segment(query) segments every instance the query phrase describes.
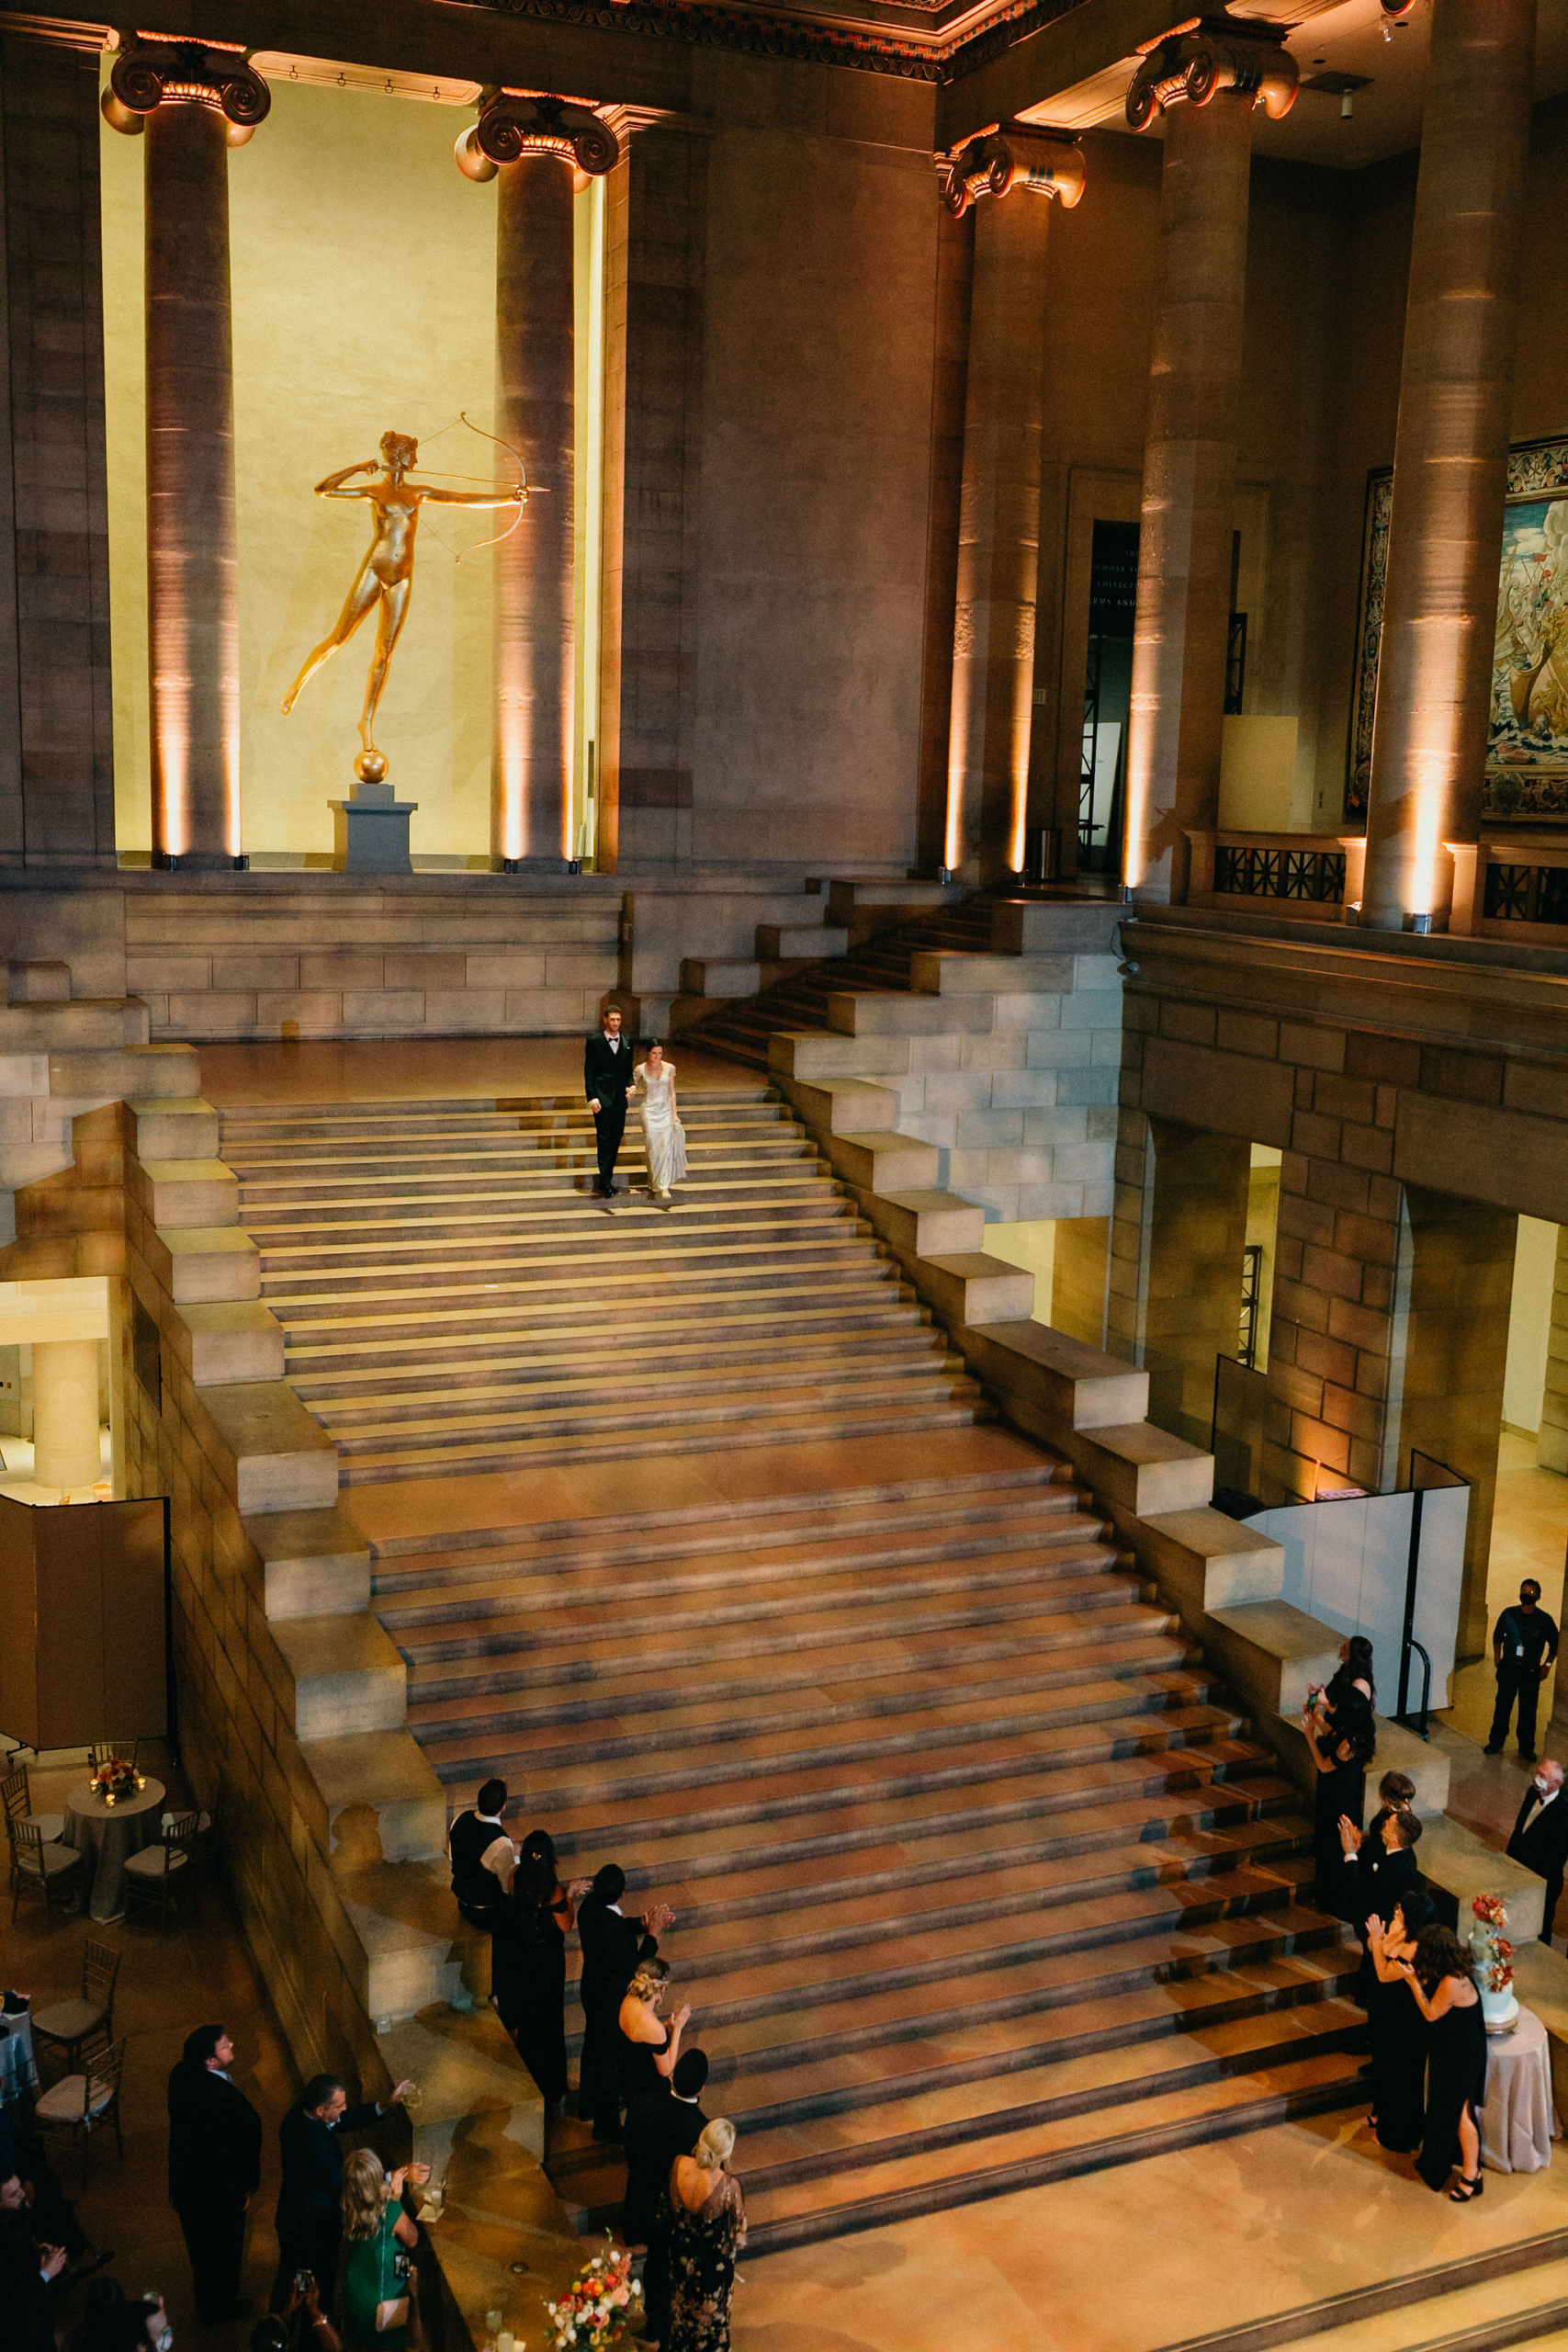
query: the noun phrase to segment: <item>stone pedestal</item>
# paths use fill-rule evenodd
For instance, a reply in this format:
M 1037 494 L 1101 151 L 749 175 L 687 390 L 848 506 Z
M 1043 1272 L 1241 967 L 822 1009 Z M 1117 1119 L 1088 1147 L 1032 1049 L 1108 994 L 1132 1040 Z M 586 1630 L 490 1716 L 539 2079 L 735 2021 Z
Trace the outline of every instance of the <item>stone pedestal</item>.
M 333 871 L 407 873 L 412 872 L 409 843 L 409 819 L 420 803 L 399 800 L 391 785 L 358 781 L 350 798 L 330 801 L 334 820 Z

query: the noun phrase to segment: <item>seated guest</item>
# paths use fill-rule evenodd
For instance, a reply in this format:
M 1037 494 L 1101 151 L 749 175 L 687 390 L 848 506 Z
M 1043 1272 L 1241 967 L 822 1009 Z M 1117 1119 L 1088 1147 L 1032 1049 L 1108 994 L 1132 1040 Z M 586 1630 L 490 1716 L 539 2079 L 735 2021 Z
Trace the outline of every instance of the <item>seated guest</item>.
M 249 2352 L 342 2352 L 338 2334 L 321 2312 L 313 2278 L 303 2294 L 298 2279 L 282 2313 L 265 2316 L 251 2332 Z
M 340 2245 L 340 2211 L 344 2161 L 339 2134 L 367 2129 L 385 2109 L 380 2102 L 349 2106 L 345 2086 L 338 2077 L 324 2074 L 312 2077 L 279 2128 L 282 2177 L 276 2217 L 280 2262 L 269 2301 L 269 2310 L 279 2313 L 288 2302 L 297 2273 L 310 2271 L 315 2281 L 321 2311 L 330 2317 L 336 2280 Z M 399 2104 L 414 2086 L 411 2080 L 400 2083 L 386 2104 Z
M 64 2248 L 41 2243 L 35 2234 L 22 2181 L 14 2171 L 0 2181 L 0 2340 L 9 2352 L 55 2352 L 55 2333 L 50 2285 L 65 2267 Z
M 87 2286 L 82 2320 L 69 2339 L 71 2352 L 160 2352 L 172 2334 L 162 2298 L 154 2294 L 128 2299 L 115 2279 L 96 2278 Z
M 492 1990 L 496 2009 L 547 2105 L 558 2114 L 564 2113 L 568 2083 L 564 2010 L 566 1961 L 564 1938 L 574 1923 L 574 1902 L 588 1892 L 592 1882 L 578 1879 L 566 1888 L 560 1883 L 553 1842 L 543 1830 L 535 1830 L 525 1839 L 505 1912 L 492 1937 Z
M 626 1918 L 619 1907 L 626 1879 L 618 1865 L 606 1864 L 598 1871 L 580 1906 L 577 1922 L 582 1961 L 580 1990 L 584 2023 L 580 2071 L 579 2115 L 592 2121 L 594 2140 L 614 2141 L 621 2138 L 621 2061 L 617 2020 L 621 2002 L 638 1962 L 657 1953 L 659 1935 L 673 1923 L 674 1914 L 667 1905 L 655 1905 L 640 1917 Z
M 1375 1913 L 1366 1922 L 1372 1980 L 1368 2001 L 1372 2092 L 1371 2120 L 1380 2144 L 1395 2153 L 1412 2154 L 1420 2144 L 1424 2131 L 1427 2029 L 1419 2008 L 1408 1996 L 1405 1975 L 1415 1961 L 1420 1931 L 1430 1922 L 1433 1907 L 1430 1894 L 1418 1883 L 1404 1891 L 1386 1925 Z
M 670 2099 L 647 2102 L 626 2116 L 627 2172 L 645 2165 L 660 2182 L 643 2274 L 646 2344 L 659 2342 L 668 2334 L 670 2323 L 669 2238 L 674 2219 L 669 2200 L 669 2177 L 676 2156 L 691 2154 L 708 2121 L 699 2101 L 710 2070 L 705 2052 L 694 2045 L 682 2051 L 671 2079 Z M 646 2150 L 639 2144 L 645 2137 L 649 2141 Z
M 509 1797 L 505 1781 L 491 1778 L 479 1788 L 474 1807 L 455 1817 L 448 1836 L 452 1891 L 461 1916 L 470 1925 L 491 1933 L 511 1887 L 517 1852 L 501 1820 Z
M 416 2273 L 408 2257 L 417 2244 L 417 2228 L 401 2203 L 406 2177 L 429 2175 L 426 2166 L 402 2167 L 385 2179 L 378 2155 L 364 2148 L 346 2158 L 343 2174 L 342 2224 L 347 2245 L 344 2288 L 346 2343 L 357 2352 L 405 2352 Z
M 626 2126 L 627 2177 L 621 2233 L 628 2248 L 647 2245 L 654 2225 L 660 2179 L 653 2165 L 662 2140 L 662 2116 L 656 2122 L 643 2112 L 650 2106 L 662 2109 L 671 2097 L 671 2082 L 679 2058 L 681 2036 L 691 2015 L 689 2005 L 681 2007 L 667 2026 L 660 2021 L 660 2011 L 668 1988 L 669 1966 L 661 1958 L 650 1957 L 637 1966 L 618 2012 Z

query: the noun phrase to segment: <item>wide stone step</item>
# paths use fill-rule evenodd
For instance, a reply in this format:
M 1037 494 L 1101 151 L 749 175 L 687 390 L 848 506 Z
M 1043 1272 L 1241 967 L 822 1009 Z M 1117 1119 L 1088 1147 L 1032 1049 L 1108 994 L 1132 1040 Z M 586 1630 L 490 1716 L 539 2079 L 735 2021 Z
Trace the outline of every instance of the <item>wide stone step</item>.
M 1201 2086 L 1143 2098 L 1100 2111 L 1094 2137 L 1086 2137 L 1076 2117 L 1068 2117 L 968 2149 L 961 2165 L 945 2151 L 869 2168 L 855 2174 L 853 2201 L 829 2200 L 814 2182 L 761 2191 L 750 2203 L 749 2262 L 792 2246 L 866 2230 L 1224 2137 L 1238 2135 L 1298 2117 L 1365 2102 L 1356 2059 L 1338 2049 L 1294 2061 L 1278 2056 L 1263 2070 L 1236 2073 Z
M 666 1348 L 651 1338 L 641 1349 L 615 1344 L 614 1333 L 603 1335 L 607 1344 L 588 1355 L 610 1380 L 637 1378 L 645 1389 L 649 1381 L 711 1371 L 734 1376 L 771 1365 L 777 1373 L 839 1360 L 851 1350 L 856 1362 L 875 1365 L 907 1360 L 922 1360 L 949 1346 L 944 1335 L 911 1323 L 854 1334 L 791 1335 L 771 1350 L 759 1341 L 728 1348 L 694 1343 L 682 1348 Z M 290 1377 L 299 1393 L 312 1399 L 354 1392 L 373 1379 L 382 1394 L 404 1398 L 435 1381 L 444 1394 L 454 1380 L 496 1383 L 500 1393 L 512 1386 L 532 1386 L 584 1363 L 584 1351 L 541 1349 L 536 1353 L 507 1355 L 491 1351 L 459 1358 L 434 1348 L 432 1360 L 391 1368 L 378 1351 L 343 1361 L 329 1370 L 307 1370 L 303 1363 L 290 1362 Z M 301 1350 L 298 1354 L 309 1360 L 320 1351 Z
M 755 1361 L 770 1353 L 766 1334 L 782 1329 L 775 1313 L 750 1311 L 750 1291 L 738 1295 L 731 1312 L 659 1320 L 570 1323 L 543 1313 L 533 1329 L 503 1329 L 493 1331 L 440 1316 L 409 1317 L 412 1329 L 386 1335 L 378 1322 L 362 1325 L 360 1337 L 338 1343 L 315 1338 L 321 1323 L 299 1324 L 290 1343 L 291 1376 L 313 1378 L 377 1363 L 390 1381 L 404 1374 L 420 1378 L 454 1346 L 469 1337 L 462 1360 L 472 1366 L 580 1363 L 601 1356 L 620 1362 Z M 804 1351 L 822 1343 L 877 1344 L 896 1352 L 919 1346 L 932 1328 L 883 1283 L 871 1291 L 869 1305 L 836 1303 L 793 1311 L 787 1327 L 792 1344 Z
M 861 1742 L 861 1754 L 851 1756 L 842 1741 L 814 1762 L 810 1749 L 794 1750 L 786 1775 L 762 1756 L 732 1764 L 727 1781 L 711 1755 L 650 1770 L 584 1777 L 569 1767 L 547 1775 L 555 1839 L 597 1846 L 612 1836 L 617 1848 L 635 1852 L 637 1839 L 661 1838 L 700 1823 L 722 1849 L 727 1833 L 762 1823 L 818 1816 L 812 1836 L 829 1835 L 833 1817 L 857 1806 L 984 1789 L 1040 1777 L 1087 1758 L 1158 1750 L 1240 1735 L 1246 1719 L 1217 1705 L 1184 1702 L 1179 1673 L 1141 1683 L 1133 1678 L 1084 1693 L 1052 1724 L 1005 1742 L 961 1727 L 920 1765 L 919 1743 L 891 1736 Z M 442 1780 L 476 1780 L 500 1768 L 488 1754 L 473 1755 L 475 1742 L 446 1739 L 423 1742 L 427 1758 Z M 681 1795 L 682 1823 L 669 1821 L 659 1801 Z
M 847 1578 L 890 1571 L 959 1582 L 969 1573 L 989 1580 L 998 1573 L 1046 1576 L 1073 1572 L 1070 1565 L 1111 1552 L 1103 1518 L 1076 1509 L 1073 1490 L 1062 1488 L 1059 1504 L 1038 1510 L 1024 1526 L 944 1521 L 900 1532 L 880 1526 L 806 1544 L 799 1530 L 791 1532 L 790 1549 L 739 1562 L 699 1566 L 700 1552 L 654 1553 L 639 1559 L 612 1555 L 578 1562 L 556 1551 L 536 1564 L 510 1553 L 481 1580 L 437 1576 L 425 1587 L 376 1580 L 378 1613 L 389 1629 L 413 1628 L 461 1617 L 470 1622 L 519 1614 L 534 1626 L 544 1611 L 597 1610 L 651 1599 L 685 1607 L 693 1598 L 768 1601 L 812 1591 L 834 1594 Z
M 389 1445 L 360 1459 L 350 1454 L 339 1464 L 344 1485 L 623 1459 L 651 1459 L 690 1453 L 694 1444 L 704 1451 L 723 1451 L 764 1444 L 837 1442 L 889 1433 L 958 1427 L 996 1418 L 995 1408 L 984 1400 L 975 1404 L 889 1403 L 855 1416 L 821 1412 L 809 1416 L 750 1420 L 728 1427 L 709 1422 L 698 1431 L 677 1421 L 660 1431 L 628 1431 L 620 1446 L 600 1435 L 577 1433 L 569 1438 L 528 1439 L 500 1444 L 477 1442 L 443 1449 L 426 1443 L 405 1450 Z
M 780 2103 L 776 2109 L 727 2098 L 726 2111 L 745 2137 L 747 2198 L 807 2181 L 852 2189 L 857 2174 L 914 2157 L 987 2145 L 1037 2127 L 1264 2071 L 1344 2049 L 1362 2021 L 1344 1997 L 1355 1962 L 1305 1952 L 1185 1982 L 1176 1998 L 1163 1987 L 1087 2002 L 1053 2018 L 1050 2034 L 1005 2052 L 1005 2067 L 987 2058 L 957 2059 L 874 2083 Z M 582 2226 L 610 2222 L 625 2174 L 591 2146 L 550 2168 L 557 2186 Z

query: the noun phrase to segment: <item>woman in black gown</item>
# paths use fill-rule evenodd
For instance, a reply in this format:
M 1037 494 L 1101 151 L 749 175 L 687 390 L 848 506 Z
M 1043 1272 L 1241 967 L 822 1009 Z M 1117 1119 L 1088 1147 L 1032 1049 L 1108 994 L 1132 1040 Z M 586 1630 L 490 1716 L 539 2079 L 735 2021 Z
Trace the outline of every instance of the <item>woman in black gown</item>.
M 619 2015 L 623 2093 L 628 2112 L 626 2134 L 627 2178 L 622 2222 L 622 2240 L 628 2248 L 646 2245 L 656 2220 L 663 2171 L 659 2133 L 640 2127 L 633 2120 L 637 2110 L 652 2101 L 668 2099 L 682 2032 L 691 2016 L 690 2005 L 682 2006 L 666 2026 L 658 2015 L 669 1983 L 669 1964 L 655 1955 L 641 1962 L 623 2000 Z
M 1314 1708 L 1309 1706 L 1303 1713 L 1302 1724 L 1316 1774 L 1314 1811 L 1315 1907 L 1340 1918 L 1349 1918 L 1355 1910 L 1339 1823 L 1346 1818 L 1359 1830 L 1364 1815 L 1366 1767 L 1373 1756 L 1375 1736 L 1371 1711 L 1342 1706 L 1326 1728 Z
M 576 1881 L 569 1890 L 559 1883 L 553 1842 L 544 1831 L 533 1831 L 525 1842 L 513 1878 L 510 1902 L 492 1937 L 492 1989 L 497 2011 L 547 2103 L 558 2112 L 563 2111 L 568 2085 L 564 2012 L 565 1935 L 574 1922 L 574 1899 L 588 1883 Z
M 1428 2030 L 1421 2012 L 1409 1996 L 1405 1969 L 1416 1958 L 1419 1935 L 1432 1918 L 1432 1897 L 1418 1885 L 1402 1894 L 1386 1927 L 1374 1914 L 1365 1921 L 1371 1973 L 1366 2002 L 1371 2053 L 1372 2110 L 1371 2119 L 1380 2145 L 1398 2154 L 1413 2154 L 1422 2141 L 1425 2119 L 1425 2086 Z
M 1480 2123 L 1485 2091 L 1487 2055 L 1484 2024 L 1472 1958 L 1451 1929 L 1429 1924 L 1419 1936 L 1414 1962 L 1403 1964 L 1406 1984 L 1430 2030 L 1426 2126 L 1416 2170 L 1434 2192 L 1442 2190 L 1457 2160 L 1461 2177 L 1449 2193 L 1452 2201 L 1466 2203 L 1481 2196 L 1484 2186 L 1480 2152 Z

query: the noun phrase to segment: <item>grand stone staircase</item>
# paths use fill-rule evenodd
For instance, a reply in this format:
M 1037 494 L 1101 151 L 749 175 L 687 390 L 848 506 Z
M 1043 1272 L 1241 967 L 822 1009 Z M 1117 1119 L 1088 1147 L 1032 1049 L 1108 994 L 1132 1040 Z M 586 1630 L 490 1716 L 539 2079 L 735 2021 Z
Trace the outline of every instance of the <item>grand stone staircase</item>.
M 669 1899 L 680 1915 L 667 1947 L 716 2076 L 708 2103 L 739 2126 L 754 2256 L 1359 2100 L 1348 1954 L 1337 1923 L 1310 1906 L 1310 1828 L 1294 1789 L 1066 1464 L 1007 1431 L 807 1136 L 759 1080 L 684 1095 L 693 1173 L 674 1209 L 591 1204 L 592 1124 L 575 1098 L 226 1110 L 221 1150 L 241 1179 L 241 1218 L 262 1252 L 262 1295 L 286 1329 L 288 1377 L 336 1440 L 349 1484 L 629 1462 L 636 1486 L 582 1487 L 575 1516 L 377 1543 L 371 1606 L 405 1662 L 409 1727 L 456 1808 L 500 1771 L 578 1875 L 619 1860 L 637 1899 Z M 614 2216 L 620 2166 L 572 2120 L 551 2126 L 551 2176 L 582 2223 Z M 955 917 L 945 906 L 915 915 L 874 988 Z M 694 1457 L 729 1459 L 726 1492 L 670 1486 Z M 816 1025 L 804 1001 L 761 1016 Z
M 527 1790 L 525 1817 L 547 1823 L 574 1875 L 619 1859 L 638 1900 L 668 1899 L 681 1915 L 667 1946 L 716 2078 L 707 2105 L 739 2126 L 754 2253 L 879 2223 L 1359 2098 L 1347 2040 L 1360 2020 L 1345 2001 L 1356 1955 L 1304 1898 L 1309 1833 L 1296 1793 L 1059 1464 L 973 1430 L 931 1439 L 927 1474 L 703 1510 L 646 1511 L 442 1544 L 382 1543 L 373 1605 L 409 1664 L 411 1725 L 457 1805 L 492 1770 Z M 573 2122 L 552 2138 L 552 2177 L 584 2224 L 614 2217 L 621 2173 Z
M 979 1391 L 799 1126 L 760 1083 L 684 1094 L 691 1174 L 671 1211 L 627 1197 L 608 1216 L 589 1198 L 595 1162 L 592 1116 L 577 1097 L 248 1108 L 223 1114 L 222 1155 L 241 1179 L 241 1219 L 262 1251 L 262 1297 L 285 1327 L 288 1379 L 338 1442 L 345 1484 L 964 1424 L 990 1413 Z M 621 1170 L 639 1176 L 638 1148 L 628 1142 Z

